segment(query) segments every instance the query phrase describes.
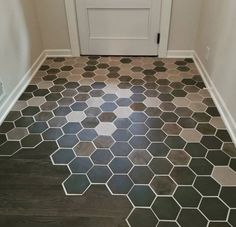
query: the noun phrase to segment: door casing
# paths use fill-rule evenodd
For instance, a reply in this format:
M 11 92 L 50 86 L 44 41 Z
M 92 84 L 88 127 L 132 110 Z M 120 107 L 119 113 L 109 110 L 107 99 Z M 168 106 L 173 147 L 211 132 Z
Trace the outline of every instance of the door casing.
M 168 44 L 169 38 L 170 23 L 171 15 L 172 4 L 172 0 L 162 0 L 161 7 L 160 31 L 161 37 L 159 46 L 158 55 L 159 57 L 163 58 L 167 57 Z M 69 35 L 71 48 L 72 56 L 77 57 L 75 56 L 80 56 L 79 31 L 78 33 L 78 30 L 77 17 L 75 0 L 65 0 L 65 5 L 68 24 Z

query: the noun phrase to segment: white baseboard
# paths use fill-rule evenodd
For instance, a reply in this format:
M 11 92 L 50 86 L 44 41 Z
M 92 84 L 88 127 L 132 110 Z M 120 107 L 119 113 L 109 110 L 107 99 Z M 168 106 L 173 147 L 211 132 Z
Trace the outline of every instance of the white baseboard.
M 194 56 L 193 57 L 196 65 L 201 75 L 206 86 L 210 93 L 213 100 L 214 100 L 215 104 L 218 109 L 232 139 L 232 140 L 236 146 L 236 123 L 227 106 L 224 100 L 219 92 L 216 87 L 205 67 L 201 60 L 196 52 L 194 52 Z
M 53 50 L 47 49 L 49 50 L 44 50 L 44 55 L 45 53 L 46 57 L 72 57 L 72 51 L 69 49 L 51 49 Z
M 33 77 L 37 72 L 45 60 L 46 58 L 46 56 L 44 52 L 42 52 L 38 58 L 36 60 L 31 67 L 27 72 L 22 78 L 22 79 L 18 84 L 12 91 L 11 93 L 3 103 L 0 108 L 0 125 L 4 120 L 5 118 L 8 114 L 14 105 L 26 88 L 30 82 Z
M 193 58 L 194 54 L 194 50 L 168 50 L 167 54 L 167 58 Z
M 18 84 L 12 91 L 11 93 L 3 103 L 0 108 L 0 124 L 2 123 L 16 102 L 27 87 L 30 82 L 41 66 L 47 57 L 71 57 L 71 50 L 63 49 L 61 50 L 44 50 L 36 60 L 31 67 L 27 72 L 22 78 L 22 79 Z

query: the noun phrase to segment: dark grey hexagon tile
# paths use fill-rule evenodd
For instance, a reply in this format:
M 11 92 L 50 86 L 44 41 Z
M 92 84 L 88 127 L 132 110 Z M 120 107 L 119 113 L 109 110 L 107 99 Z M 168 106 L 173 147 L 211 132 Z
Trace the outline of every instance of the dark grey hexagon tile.
M 228 218 L 227 217 L 229 210 L 227 206 L 220 200 L 216 197 L 211 197 L 213 198 L 203 198 L 202 200 L 199 208 L 203 213 L 209 220 L 220 220 L 224 221 Z
M 169 176 L 155 176 L 152 181 L 150 185 L 157 195 L 172 195 L 175 190 L 177 185 L 176 184 Z
M 93 165 L 93 164 L 89 158 L 85 157 L 77 157 L 71 162 L 70 162 L 69 166 L 68 166 L 72 173 L 86 173 L 90 170 Z
M 148 128 L 145 124 L 132 124 L 130 128 L 129 129 L 130 132 L 134 135 L 145 135 L 149 129 Z
M 73 148 L 77 156 L 90 156 L 95 150 L 96 149 L 92 142 L 82 142 L 84 141 L 80 142 Z
M 58 143 L 60 147 L 67 148 L 71 148 L 75 146 L 79 141 L 77 137 L 78 136 L 72 135 L 64 135 L 56 141 L 58 142 Z
M 148 151 L 155 157 L 163 157 L 167 156 L 168 152 L 169 154 L 170 148 L 168 146 L 163 143 L 151 143 L 149 147 L 148 146 Z
M 18 127 L 27 127 L 31 125 L 33 122 L 34 124 L 34 119 L 31 117 L 23 117 L 19 118 L 19 119 L 15 121 L 15 126 Z
M 72 122 L 67 123 L 66 125 L 64 125 L 62 129 L 65 134 L 77 134 L 81 129 L 82 131 L 82 127 L 80 123 Z
M 197 125 L 196 129 L 204 135 L 214 135 L 216 131 L 216 128 L 211 125 L 212 124 L 205 123 L 201 123 Z
M 206 227 L 208 223 L 208 220 L 201 214 L 199 210 L 195 209 L 182 209 L 179 215 L 177 220 L 181 227 L 190 227 L 188 226 L 195 227 Z
M 173 198 L 174 197 L 157 197 L 152 206 L 152 208 L 154 212 L 160 220 L 175 220 L 178 215 L 179 211 L 180 211 L 180 207 L 175 201 Z
M 129 198 L 135 207 L 150 207 L 152 203 L 155 198 L 155 194 L 151 189 L 149 186 L 139 185 L 135 185 L 131 190 L 128 195 Z
M 56 140 L 62 136 L 63 134 L 61 129 L 59 128 L 51 128 L 47 129 L 47 130 L 43 132 L 42 136 L 44 140 Z
M 99 164 L 104 165 L 108 164 L 112 160 L 114 156 L 112 154 L 110 150 L 106 149 L 97 149 L 91 156 L 91 158 L 94 164 Z
M 113 159 L 109 165 L 110 168 L 114 174 L 127 174 L 133 166 L 133 165 L 128 158 L 124 157 L 117 157 Z
M 107 182 L 110 178 L 112 175 L 112 174 L 108 167 L 106 166 L 93 166 L 88 173 L 88 176 L 90 180 L 92 183 L 103 184 Z
M 97 133 L 94 129 L 82 129 L 77 135 L 80 140 L 83 141 L 93 141 L 96 137 L 97 139 L 98 134 Z
M 201 196 L 192 186 L 182 186 L 178 187 L 174 194 L 174 197 L 178 202 L 181 206 L 182 207 L 198 207 L 199 204 L 202 197 Z
M 229 156 L 224 153 L 223 151 L 219 150 L 212 150 L 208 151 L 206 158 L 214 165 L 217 166 L 221 166 L 228 165 L 230 160 Z
M 176 222 L 172 221 L 160 221 L 157 226 L 158 227 L 179 227 L 179 226 Z
M 231 165 L 229 165 L 231 169 L 233 169 L 236 173 L 236 159 L 231 159 L 230 164 Z
M 6 133 L 13 129 L 14 128 L 14 124 L 11 122 L 3 122 L 1 126 L 0 124 L 0 133 Z
M 148 118 L 145 123 L 149 128 L 161 128 L 164 124 L 164 122 L 159 118 Z
M 63 181 L 64 188 L 67 194 L 70 195 L 80 195 L 82 194 L 89 188 L 90 184 L 90 183 L 86 175 L 76 174 L 72 174 L 64 183 Z
M 111 138 L 113 137 L 107 136 L 98 136 L 94 141 L 95 146 L 98 148 L 110 148 L 114 142 L 115 141 Z
M 157 107 L 148 107 L 145 111 L 146 114 L 151 117 L 157 117 L 161 115 L 162 113 L 162 111 Z
M 125 129 L 129 128 L 132 123 L 128 118 L 119 118 L 114 121 L 114 125 L 118 128 L 123 129 L 121 128 Z
M 186 143 L 180 136 L 168 136 L 164 142 L 166 142 L 164 143 L 170 147 L 170 148 L 175 149 L 183 149 L 185 147 Z
M 183 150 L 171 150 L 168 155 L 169 156 L 167 156 L 170 161 L 175 165 L 186 165 L 188 164 L 190 160 L 190 156 Z
M 158 220 L 151 209 L 143 208 L 135 208 L 132 212 L 128 218 L 128 223 L 129 223 L 131 227 L 144 227 L 142 226 L 149 227 L 156 227 Z
M 129 193 L 129 192 L 133 186 L 134 185 L 130 178 L 126 175 L 113 175 L 107 184 L 108 187 L 113 194 L 121 194 L 125 195 Z
M 101 122 L 113 122 L 117 117 L 114 113 L 110 112 L 104 112 L 100 114 L 99 117 L 98 117 Z
M 130 118 L 131 121 L 135 123 L 135 122 L 137 123 L 140 122 L 138 123 L 146 122 L 144 121 L 148 118 L 147 117 L 143 112 L 135 112 L 131 114 L 129 118 Z
M 155 174 L 160 175 L 168 175 L 170 172 L 173 166 L 166 158 L 156 158 L 152 159 L 152 160 L 149 165 L 150 168 Z
M 196 176 L 195 175 L 188 167 L 174 167 L 170 175 L 177 184 L 182 185 L 191 185 L 195 179 Z
M 52 127 L 61 127 L 67 123 L 67 121 L 65 117 L 55 117 L 51 119 L 48 121 L 49 126 Z
M 10 156 L 14 154 L 16 152 L 21 148 L 20 142 L 18 141 L 7 141 L 1 145 L 0 148 L 0 156 Z
M 220 190 L 220 186 L 212 177 L 208 176 L 198 176 L 195 181 L 194 183 L 194 187 L 204 196 L 216 196 L 218 195 Z
M 42 133 L 46 130 L 47 130 L 49 126 L 48 126 L 46 122 L 36 122 L 33 124 L 28 128 L 30 134 L 31 133 Z
M 203 136 L 201 140 L 201 143 L 206 147 L 209 149 L 220 149 L 222 145 L 222 141 L 220 141 L 217 137 L 213 136 Z
M 81 123 L 84 128 L 94 128 L 99 124 L 99 120 L 95 117 L 88 117 L 84 119 Z
M 231 225 L 229 223 L 225 222 L 210 222 L 209 225 L 209 227 L 231 227 Z
M 20 111 L 10 111 L 5 119 L 5 121 L 14 121 L 21 117 L 21 115 Z
M 236 187 L 222 187 L 220 194 L 220 198 L 231 208 L 236 208 Z
M 211 174 L 213 170 L 213 165 L 208 161 L 204 158 L 193 158 L 190 163 L 189 166 L 197 175 L 211 175 Z
M 128 141 L 132 136 L 132 135 L 129 130 L 125 129 L 117 129 L 112 135 L 112 136 L 115 140 L 116 141 Z
M 111 150 L 114 156 L 127 156 L 131 153 L 132 149 L 132 147 L 126 142 L 115 142 L 111 148 Z
M 236 209 L 231 209 L 229 217 L 229 222 L 232 226 L 236 226 Z
M 102 104 L 100 107 L 102 111 L 107 112 L 111 112 L 115 110 L 116 108 L 117 110 L 117 105 L 115 103 L 109 102 L 105 102 L 107 103 Z
M 152 142 L 160 142 L 164 141 L 167 136 L 162 130 L 156 129 L 152 129 L 146 134 L 148 135 L 146 135 L 148 139 Z
M 154 175 L 152 171 L 146 166 L 136 166 L 130 171 L 129 175 L 132 180 L 135 184 L 149 184 L 151 181 Z
M 216 135 L 218 138 L 224 142 L 232 142 L 232 140 L 228 132 L 226 131 L 228 130 L 217 130 Z
M 0 134 L 0 146 L 6 142 L 7 140 L 7 138 L 5 134 Z
M 185 128 L 194 128 L 195 127 L 197 123 L 191 118 L 180 118 L 177 123 L 182 127 Z
M 63 164 L 65 165 L 72 161 L 75 157 L 75 155 L 72 149 L 60 149 L 53 154 L 51 156 L 52 159 L 54 164 Z
M 148 151 L 144 150 L 133 150 L 131 154 L 130 153 L 129 158 L 133 164 L 138 165 L 146 165 L 151 161 L 152 157 Z
M 185 151 L 192 157 L 205 157 L 206 153 L 207 153 L 207 151 L 206 147 L 202 145 L 199 143 L 188 143 L 185 148 Z
M 36 134 L 31 134 L 27 136 L 22 139 L 21 142 L 22 147 L 32 148 L 36 146 L 43 141 L 42 140 L 42 139 L 40 135 Z
M 150 142 L 145 136 L 133 136 L 131 140 L 129 142 L 131 146 L 135 149 L 145 149 L 149 146 Z

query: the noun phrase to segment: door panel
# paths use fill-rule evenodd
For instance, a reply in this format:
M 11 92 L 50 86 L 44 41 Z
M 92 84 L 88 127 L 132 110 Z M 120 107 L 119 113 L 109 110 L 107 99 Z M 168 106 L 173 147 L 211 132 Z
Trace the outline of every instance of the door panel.
M 81 48 L 81 53 L 85 55 L 157 55 L 158 51 L 157 38 L 157 33 L 159 32 L 160 16 L 161 0 L 85 0 L 77 0 L 76 4 L 78 19 L 79 32 Z

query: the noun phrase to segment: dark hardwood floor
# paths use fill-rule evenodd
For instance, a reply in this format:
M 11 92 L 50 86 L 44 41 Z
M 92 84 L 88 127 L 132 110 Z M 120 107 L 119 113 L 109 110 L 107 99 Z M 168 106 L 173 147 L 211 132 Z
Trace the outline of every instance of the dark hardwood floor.
M 127 198 L 122 196 L 112 196 L 105 186 L 93 186 L 88 190 L 84 196 L 66 196 L 61 185 L 62 181 L 69 175 L 69 170 L 64 166 L 53 166 L 48 156 L 58 148 L 55 142 L 44 142 L 34 149 L 23 149 L 13 156 L 0 159 L 0 226 L 3 227 L 53 227 L 90 227 L 94 226 L 99 227 L 123 227 L 127 226 L 125 220 L 132 208 Z

